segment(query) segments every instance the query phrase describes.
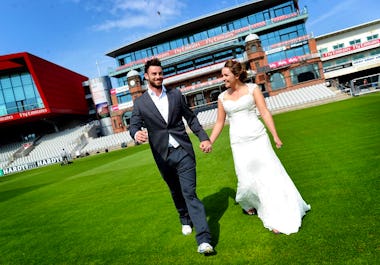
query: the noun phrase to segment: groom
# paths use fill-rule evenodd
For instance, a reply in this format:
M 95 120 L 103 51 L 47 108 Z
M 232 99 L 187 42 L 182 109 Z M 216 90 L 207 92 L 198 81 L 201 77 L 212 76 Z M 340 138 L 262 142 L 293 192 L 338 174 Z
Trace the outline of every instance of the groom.
M 148 83 L 148 90 L 140 97 L 135 100 L 130 125 L 130 133 L 138 143 L 143 143 L 149 140 L 150 147 L 154 158 L 161 175 L 169 187 L 171 195 L 179 215 L 180 221 L 182 225 L 182 233 L 185 235 L 191 234 L 193 225 L 196 231 L 196 238 L 198 245 L 197 252 L 206 254 L 214 252 L 213 248 L 210 244 L 211 238 L 204 207 L 202 203 L 198 198 L 196 192 L 196 167 L 195 156 L 191 141 L 186 131 L 182 119 L 185 118 L 189 127 L 201 142 L 200 147 L 203 151 L 209 150 L 211 145 L 209 138 L 196 117 L 187 105 L 181 92 L 175 89 L 167 90 L 163 84 L 163 73 L 160 60 L 155 58 L 146 62 L 144 76 Z M 148 130 L 142 130 L 144 126 Z

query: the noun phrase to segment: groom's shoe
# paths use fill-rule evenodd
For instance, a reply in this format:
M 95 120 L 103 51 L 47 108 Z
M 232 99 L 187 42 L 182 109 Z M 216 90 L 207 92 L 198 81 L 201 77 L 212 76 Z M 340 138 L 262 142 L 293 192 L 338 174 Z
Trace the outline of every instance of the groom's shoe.
M 190 235 L 192 232 L 192 227 L 189 225 L 182 225 L 182 234 L 186 236 L 186 235 Z
M 214 251 L 213 247 L 208 243 L 204 242 L 202 243 L 198 246 L 198 250 L 197 248 L 198 253 L 203 254 L 210 254 L 214 252 Z

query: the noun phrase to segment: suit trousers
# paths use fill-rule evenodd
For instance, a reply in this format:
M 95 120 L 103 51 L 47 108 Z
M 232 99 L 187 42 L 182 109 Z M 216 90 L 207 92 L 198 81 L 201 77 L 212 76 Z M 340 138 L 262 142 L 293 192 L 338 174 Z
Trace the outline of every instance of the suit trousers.
M 194 158 L 187 153 L 181 146 L 177 148 L 170 147 L 165 167 L 161 168 L 161 173 L 169 188 L 175 205 L 179 214 L 181 223 L 184 225 L 190 225 L 194 227 L 196 232 L 196 238 L 198 245 L 204 242 L 211 243 L 211 236 L 203 203 L 198 198 L 196 192 L 196 164 Z

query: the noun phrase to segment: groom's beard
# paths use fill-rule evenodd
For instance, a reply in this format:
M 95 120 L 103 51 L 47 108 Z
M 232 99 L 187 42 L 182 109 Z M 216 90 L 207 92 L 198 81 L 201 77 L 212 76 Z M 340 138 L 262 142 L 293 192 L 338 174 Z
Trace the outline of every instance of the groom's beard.
M 162 89 L 162 81 L 159 82 L 151 81 L 149 83 L 151 87 L 161 90 L 159 89 Z

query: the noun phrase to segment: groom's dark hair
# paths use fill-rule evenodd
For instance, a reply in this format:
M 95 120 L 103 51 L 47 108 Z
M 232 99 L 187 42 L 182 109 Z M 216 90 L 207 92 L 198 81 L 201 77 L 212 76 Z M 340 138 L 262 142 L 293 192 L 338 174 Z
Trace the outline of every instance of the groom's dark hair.
M 145 70 L 144 68 L 145 73 L 147 73 L 150 66 L 157 66 L 161 67 L 161 63 L 159 59 L 158 58 L 154 58 L 150 60 L 148 60 L 145 64 Z

